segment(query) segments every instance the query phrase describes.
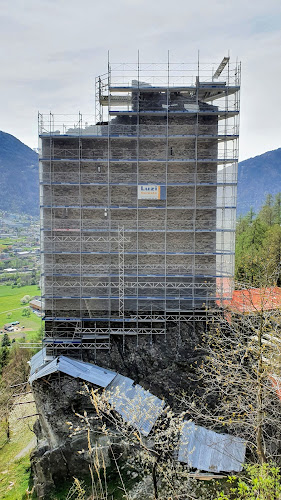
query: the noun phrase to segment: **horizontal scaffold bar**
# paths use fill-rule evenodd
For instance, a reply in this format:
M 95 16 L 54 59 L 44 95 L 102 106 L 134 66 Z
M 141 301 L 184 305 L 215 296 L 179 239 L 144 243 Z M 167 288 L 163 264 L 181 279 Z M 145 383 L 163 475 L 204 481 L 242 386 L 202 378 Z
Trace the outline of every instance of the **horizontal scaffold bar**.
M 237 134 L 225 134 L 221 133 L 211 134 L 170 134 L 168 127 L 168 132 L 155 134 L 151 133 L 151 134 L 123 133 L 113 133 L 109 132 L 109 134 L 86 134 L 81 130 L 81 137 L 90 139 L 101 138 L 126 139 L 153 139 L 169 137 L 169 138 L 182 139 L 192 139 L 197 138 L 205 140 L 212 139 L 216 139 L 220 141 L 233 140 L 238 139 L 239 135 Z M 50 132 L 51 133 L 44 133 L 39 135 L 40 138 L 46 139 L 48 137 L 55 138 L 73 139 L 73 137 L 79 137 L 79 132 L 73 134 L 69 133 L 63 134 L 58 134 Z
M 145 264 L 139 264 L 138 266 L 135 264 L 124 264 L 124 270 L 139 270 L 141 271 L 149 269 L 150 270 L 169 270 L 188 271 L 192 271 L 192 274 L 197 271 L 204 270 L 204 271 L 208 270 L 213 272 L 217 270 L 223 271 L 223 269 L 219 266 L 208 264 L 197 264 L 193 265 L 175 264 L 166 264 L 168 265 L 160 264 L 147 263 Z M 95 270 L 104 271 L 108 272 L 114 270 L 116 271 L 119 270 L 119 266 L 112 264 L 82 264 L 78 263 L 74 264 L 55 264 L 47 264 L 47 262 L 44 266 L 44 270 L 55 271 L 64 269 L 75 270 L 91 271 Z M 231 277 L 232 275 L 226 270 L 224 270 L 224 277 Z
M 133 294 L 131 295 L 124 295 L 124 300 L 140 300 L 138 301 L 145 300 L 143 301 L 153 300 L 162 302 L 163 301 L 185 301 L 199 300 L 206 301 L 207 298 L 214 300 L 217 300 L 221 298 L 220 294 L 215 295 L 211 297 L 209 296 L 195 296 L 191 295 L 187 296 L 182 296 L 176 295 L 172 296 L 168 296 L 165 294 L 161 296 L 142 296 Z M 110 295 L 96 296 L 88 295 L 90 296 L 80 295 L 66 295 L 62 296 L 42 294 L 42 298 L 51 300 L 56 299 L 70 300 L 71 299 L 78 300 L 82 299 L 83 300 L 100 300 L 104 301 L 109 300 L 119 300 L 119 295 Z
M 139 274 L 133 273 L 129 274 L 124 272 L 124 278 L 165 278 L 169 279 L 180 278 L 192 278 L 196 279 L 205 278 L 219 278 L 232 277 L 224 274 L 182 274 L 184 273 L 178 274 L 173 274 L 169 273 L 165 274 L 142 274 L 144 273 Z M 96 278 L 101 278 L 106 277 L 110 278 L 114 277 L 119 278 L 119 274 L 110 274 L 104 273 L 94 274 L 76 273 L 78 274 L 70 273 L 60 273 L 54 272 L 50 273 L 44 272 L 40 276 L 53 277 L 65 277 L 78 278 L 80 277 L 87 278 L 91 277 Z
M 60 342 L 59 340 L 55 341 L 45 342 L 47 341 L 43 340 L 43 346 L 48 347 L 46 348 L 63 349 L 79 349 L 84 348 L 82 349 L 97 350 L 104 350 L 102 349 L 109 350 L 110 348 L 110 343 L 102 342 L 94 342 L 96 343 L 90 342 L 86 343 L 86 342 L 73 343 L 71 340 L 64 342 Z
M 146 251 L 141 250 L 137 251 L 124 251 L 124 255 L 193 255 L 197 256 L 204 255 L 234 255 L 235 253 L 227 250 L 223 251 L 215 251 L 213 252 L 209 251 L 204 252 L 194 251 L 187 252 L 155 251 Z M 84 255 L 88 254 L 99 255 L 99 254 L 106 255 L 115 255 L 113 254 L 119 255 L 119 251 L 84 251 L 80 252 L 76 251 L 62 251 L 42 250 L 40 254 L 47 254 L 45 255 L 52 254 L 71 255 L 84 254 Z
M 161 110 L 143 110 L 139 111 L 129 110 L 119 110 L 115 109 L 115 110 L 110 109 L 108 114 L 115 115 L 123 115 L 130 116 L 130 115 L 134 116 L 138 115 L 142 116 L 149 115 L 163 116 L 172 115 L 190 115 L 213 116 L 217 116 L 219 120 L 228 118 L 233 117 L 239 115 L 239 110 L 210 110 L 212 109 L 204 110 L 170 110 L 165 109 Z
M 194 210 L 195 208 L 198 210 L 215 210 L 236 209 L 236 205 L 199 205 L 190 205 L 182 206 L 170 205 L 166 207 L 164 206 L 142 206 L 123 204 L 125 205 L 84 205 L 76 204 L 72 205 L 62 204 L 58 205 L 56 204 L 48 205 L 40 205 L 40 208 L 63 208 L 65 209 L 70 208 L 87 210 L 100 209 L 116 209 L 125 210 L 138 209 L 139 211 L 144 210 Z
M 51 160 L 53 162 L 62 162 L 66 161 L 77 162 L 84 163 L 82 162 L 93 163 L 108 163 L 108 161 L 112 163 L 154 163 L 185 163 L 189 164 L 208 163 L 219 164 L 230 163 L 234 163 L 238 162 L 238 157 L 220 158 L 216 158 L 212 157 L 208 158 L 172 158 L 162 158 L 158 159 L 152 158 L 121 158 L 123 157 L 116 158 L 112 157 L 92 158 L 79 158 L 78 155 L 72 156 L 68 156 L 60 157 L 52 155 L 40 158 L 40 162 L 47 162 Z
M 69 242 L 76 243 L 85 243 L 118 242 L 118 238 L 111 237 L 113 238 L 111 239 L 104 237 L 103 241 L 101 237 L 89 237 L 81 238 L 73 236 L 68 236 L 68 240 L 62 236 L 44 236 L 43 244 L 50 243 L 65 243 Z M 164 233 L 168 232 L 175 233 L 217 233 L 225 232 L 230 233 L 234 233 L 236 229 L 227 229 L 218 228 L 214 229 L 178 229 L 180 230 L 175 229 L 167 231 L 158 229 L 144 229 L 139 231 L 143 233 Z M 136 233 L 137 231 L 136 229 L 126 229 L 126 233 Z M 131 242 L 130 238 L 127 237 L 123 242 Z M 50 249 L 53 245 L 48 245 L 43 249 L 46 250 L 46 248 Z M 54 245 L 54 249 L 60 250 L 58 246 Z M 95 232 L 102 232 L 99 228 Z M 57 228 L 56 231 L 60 231 Z M 108 232 L 105 229 L 104 232 Z M 89 248 L 89 245 L 86 246 Z M 48 230 L 51 231 L 51 229 Z
M 148 314 L 147 315 L 143 315 L 128 317 L 91 317 L 83 317 L 75 318 L 59 317 L 61 318 L 47 316 L 44 318 L 46 321 L 58 323 L 64 322 L 68 323 L 79 322 L 98 322 L 121 323 L 152 322 L 177 322 L 179 321 L 188 322 L 196 317 L 204 320 L 209 319 L 217 319 L 221 320 L 222 314 L 220 311 L 206 310 L 207 311 L 198 310 L 194 309 L 194 312 L 180 311 L 172 313 L 168 311 L 166 315 L 156 315 L 152 316 Z M 230 297 L 226 299 L 231 300 Z
M 235 229 L 226 228 L 202 229 L 161 229 L 152 229 L 146 228 L 148 229 L 138 229 L 138 232 L 144 233 L 148 232 L 157 233 L 211 233 L 222 232 L 235 232 Z M 104 229 L 98 228 L 95 229 L 94 228 L 90 229 L 81 229 L 81 232 L 87 231 L 90 232 L 108 232 L 108 228 Z M 55 228 L 52 229 L 51 227 L 49 228 L 41 228 L 41 231 L 46 231 L 50 232 L 52 231 L 63 232 L 65 229 Z M 136 229 L 125 228 L 126 233 L 136 233 Z M 83 239 L 78 239 L 74 240 L 68 239 L 69 242 L 73 241 L 78 242 L 87 242 Z M 50 242 L 60 241 L 49 238 L 49 241 L 44 238 L 44 242 Z M 116 231 L 117 233 L 118 229 L 112 228 L 109 230 L 113 232 Z M 71 232 L 71 228 L 67 231 Z M 87 240 L 90 241 L 92 240 Z
M 166 332 L 164 328 L 129 328 L 125 329 L 119 328 L 99 328 L 99 327 L 93 330 L 94 335 L 95 336 L 91 335 L 91 339 L 96 340 L 102 340 L 107 335 L 109 341 L 109 335 L 120 335 L 118 334 L 134 335 L 138 334 L 145 335 L 156 334 L 165 335 Z M 81 345 L 86 338 L 84 340 L 84 335 L 82 331 L 80 338 L 76 337 L 74 338 L 68 337 L 64 337 L 59 336 L 54 339 L 54 335 L 58 335 L 58 331 L 48 332 L 48 337 L 46 336 L 42 341 L 47 344 L 54 342 L 65 343 L 73 343 L 73 345 Z
M 226 96 L 236 93 L 240 90 L 240 85 L 227 85 L 226 82 L 217 82 L 213 81 L 211 82 L 201 82 L 197 85 L 181 85 L 168 83 L 165 85 L 130 85 L 118 84 L 109 86 L 109 92 L 116 93 L 123 92 L 127 93 L 136 92 L 146 92 L 153 93 L 166 92 L 170 93 L 177 92 L 188 95 L 196 93 L 205 96 L 206 92 L 211 93 L 217 94 L 219 91 L 220 96 L 226 94 Z M 210 98 L 214 99 L 214 95 L 211 95 Z
M 130 237 L 126 237 L 122 235 L 114 236 L 84 236 L 81 240 L 81 237 L 79 236 L 61 235 L 63 236 L 54 235 L 56 236 L 44 236 L 44 242 L 120 242 L 121 239 L 124 243 L 131 241 Z
M 138 280 L 134 281 L 124 281 L 124 288 L 157 288 L 164 289 L 168 288 L 199 289 L 205 289 L 209 288 L 213 290 L 216 283 L 208 282 L 204 283 L 198 282 L 200 283 L 193 282 L 193 283 L 165 281 L 166 280 L 155 282 L 157 281 L 143 281 Z M 63 282 L 55 281 L 54 282 L 45 286 L 45 291 L 52 291 L 53 287 L 60 288 L 73 288 L 80 287 L 84 289 L 87 288 L 119 288 L 120 285 L 118 281 L 108 282 L 107 281 L 94 283 L 90 282 L 83 282 L 79 281 L 71 282 L 67 281 Z
M 137 182 L 102 182 L 104 181 L 96 182 L 71 182 L 63 181 L 59 182 L 51 181 L 42 181 L 39 185 L 50 186 L 80 186 L 78 185 L 85 186 L 109 186 L 107 185 L 114 186 L 137 186 Z M 186 182 L 182 181 L 177 183 L 173 182 L 157 182 L 159 186 L 198 186 L 222 186 L 220 187 L 227 186 L 236 186 L 237 182 L 197 182 L 199 183 L 193 182 Z M 141 183 L 144 185 L 149 183 Z

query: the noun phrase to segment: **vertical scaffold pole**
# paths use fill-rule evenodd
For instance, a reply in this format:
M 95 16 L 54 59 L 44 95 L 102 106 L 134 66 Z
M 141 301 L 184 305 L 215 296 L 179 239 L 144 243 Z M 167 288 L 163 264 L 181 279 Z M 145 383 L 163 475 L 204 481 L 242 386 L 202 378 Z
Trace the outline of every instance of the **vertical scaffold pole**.
M 79 300 L 80 318 L 82 321 L 83 314 L 83 310 L 82 306 L 83 302 L 82 298 L 83 294 L 83 283 L 82 285 L 83 277 L 82 267 L 83 237 L 83 203 L 82 196 L 83 198 L 82 189 L 82 184 L 81 186 L 82 178 L 81 165 L 82 165 L 81 161 L 83 156 L 82 145 L 83 147 L 82 140 L 82 115 L 79 111 L 78 123 L 79 145 L 78 158 L 79 180 L 79 233 L 80 237 L 79 242 L 80 240 L 79 270 L 79 284 L 80 282 L 79 291 Z M 81 345 L 80 356 L 83 361 L 82 342 L 82 332 L 81 330 L 80 339 Z
M 107 300 L 108 301 L 107 305 L 108 327 L 109 332 L 110 332 L 111 324 L 110 317 L 111 319 L 111 287 L 110 283 L 111 279 L 111 221 L 111 212 L 110 208 L 111 204 L 111 190 L 110 185 L 111 163 L 110 159 L 111 155 L 111 116 L 110 112 L 111 108 L 111 77 L 110 54 L 108 50 L 108 73 L 107 77 L 108 99 L 108 124 L 107 131 L 108 129 L 107 144 L 107 203 L 105 203 L 105 212 L 104 214 L 107 218 L 108 236 L 107 257 L 108 273 L 109 277 L 108 281 Z M 110 339 L 110 333 L 109 334 L 109 341 Z
M 125 285 L 124 280 L 125 271 L 124 260 L 124 226 L 118 226 L 118 250 L 119 266 L 118 264 L 119 270 L 119 282 L 118 286 L 119 290 L 119 317 L 122 319 L 123 323 L 123 350 L 124 348 L 125 340 L 125 336 L 124 327 L 125 329 L 124 320 L 124 289 Z
M 136 165 L 136 183 L 137 197 L 136 202 L 137 206 L 136 215 L 136 279 L 137 283 L 136 292 L 136 320 L 137 342 L 138 347 L 139 339 L 138 333 L 139 331 L 139 201 L 138 196 L 139 174 L 139 147 L 140 125 L 140 57 L 138 49 L 137 72 L 138 89 L 137 98 L 137 142 L 136 149 L 137 147 L 136 156 L 137 160 Z
M 193 239 L 192 272 L 192 287 L 191 291 L 192 295 L 192 304 L 193 314 L 194 314 L 196 305 L 195 301 L 196 289 L 196 240 L 197 218 L 197 193 L 198 171 L 198 144 L 199 122 L 199 96 L 200 74 L 199 49 L 198 52 L 197 68 L 196 91 L 196 104 L 197 110 L 196 114 L 195 135 L 195 139 L 194 148 L 195 146 L 194 155 L 195 164 L 194 177 L 194 193 L 193 216 Z
M 54 253 L 56 249 L 56 244 L 54 240 L 54 219 L 53 196 L 53 168 L 54 148 L 53 137 L 52 137 L 54 129 L 54 116 L 50 111 L 49 120 L 49 172 L 50 194 L 50 201 L 51 211 L 50 215 L 51 221 L 51 236 L 52 244 L 51 267 L 51 305 L 52 331 L 51 331 L 53 343 L 52 355 L 55 355 L 55 345 L 54 341 L 55 337 L 54 324 L 54 316 L 56 315 L 54 309 L 54 289 L 53 285 L 54 281 Z M 45 254 L 44 257 L 45 260 Z
M 170 55 L 168 49 L 167 58 L 167 78 L 166 101 L 167 116 L 166 123 L 166 151 L 165 174 L 165 187 L 166 191 L 165 202 L 165 221 L 164 244 L 164 268 L 165 266 L 164 277 L 165 282 L 164 291 L 164 323 L 165 335 L 164 337 L 166 342 L 167 336 L 167 324 L 166 320 L 167 312 L 167 229 L 168 207 L 167 201 L 168 191 L 168 177 L 169 155 L 169 114 L 170 92 Z

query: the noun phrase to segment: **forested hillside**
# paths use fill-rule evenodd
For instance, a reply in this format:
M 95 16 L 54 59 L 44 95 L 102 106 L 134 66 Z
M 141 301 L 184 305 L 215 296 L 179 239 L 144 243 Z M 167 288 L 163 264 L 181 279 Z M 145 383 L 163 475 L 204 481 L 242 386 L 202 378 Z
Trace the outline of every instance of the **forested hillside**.
M 236 242 L 236 280 L 252 285 L 273 284 L 281 285 L 281 275 L 280 271 L 281 255 L 281 194 L 279 191 L 274 198 L 271 194 L 267 195 L 266 199 L 259 212 L 255 213 L 252 208 L 245 216 L 240 216 L 237 223 Z
M 239 163 L 238 174 L 238 185 L 237 208 L 237 213 L 240 215 L 244 215 L 249 211 L 252 206 L 255 211 L 259 211 L 266 194 L 276 195 L 280 189 L 281 183 L 281 148 L 275 150 L 267 152 L 263 154 L 243 161 Z
M 25 213 L 31 215 L 39 215 L 39 189 L 38 166 L 38 154 L 35 152 L 12 135 L 0 131 L 0 187 L 1 191 L 0 204 L 0 209 L 16 213 Z

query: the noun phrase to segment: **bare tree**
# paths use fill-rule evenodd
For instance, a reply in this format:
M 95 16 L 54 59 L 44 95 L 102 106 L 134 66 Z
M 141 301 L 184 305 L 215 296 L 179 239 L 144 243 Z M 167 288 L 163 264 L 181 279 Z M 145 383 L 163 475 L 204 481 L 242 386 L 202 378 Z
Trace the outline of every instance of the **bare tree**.
M 154 499 L 189 499 L 210 498 L 204 485 L 200 484 L 191 477 L 189 467 L 177 461 L 177 455 L 179 440 L 185 413 L 175 414 L 168 406 L 164 409 L 148 437 L 144 437 L 134 426 L 125 421 L 108 401 L 108 395 L 107 391 L 90 390 L 86 387 L 88 393 L 95 411 L 94 417 L 86 413 L 79 415 L 82 425 L 74 427 L 73 423 L 67 422 L 73 435 L 87 431 L 88 437 L 88 450 L 81 450 L 81 453 L 86 453 L 91 462 L 92 480 L 93 488 L 92 492 L 93 498 L 106 498 L 106 473 L 104 451 L 104 439 L 100 445 L 97 436 L 97 429 L 101 436 L 107 436 L 107 445 L 112 462 L 118 473 L 123 492 L 124 498 L 131 499 L 130 493 L 126 489 L 126 482 L 129 478 L 123 477 L 125 471 L 131 470 L 137 478 L 137 482 L 142 488 L 147 478 L 146 491 L 140 492 L 141 498 Z M 130 422 L 137 421 L 140 414 L 140 409 L 136 403 L 130 410 Z M 124 403 L 126 399 L 122 394 L 122 400 Z M 128 409 L 132 401 L 128 400 Z
M 10 438 L 10 426 L 9 422 L 11 410 L 15 402 L 15 395 L 25 392 L 28 381 L 28 377 L 29 371 L 27 362 L 30 358 L 32 350 L 28 349 L 21 349 L 16 345 L 11 346 L 11 355 L 8 364 L 3 369 L 0 384 L 0 423 L 3 422 L 7 442 Z
M 197 423 L 216 430 L 231 433 L 245 439 L 252 458 L 262 464 L 273 458 L 276 463 L 281 463 L 281 402 L 278 397 L 279 376 L 281 371 L 281 313 L 276 302 L 276 289 L 272 287 L 252 290 L 246 289 L 240 291 L 240 302 L 231 310 L 226 311 L 221 317 L 214 317 L 207 327 L 203 340 L 204 356 L 196 371 L 196 382 L 201 384 L 201 391 L 194 393 L 190 396 L 184 395 L 182 403 L 190 416 Z

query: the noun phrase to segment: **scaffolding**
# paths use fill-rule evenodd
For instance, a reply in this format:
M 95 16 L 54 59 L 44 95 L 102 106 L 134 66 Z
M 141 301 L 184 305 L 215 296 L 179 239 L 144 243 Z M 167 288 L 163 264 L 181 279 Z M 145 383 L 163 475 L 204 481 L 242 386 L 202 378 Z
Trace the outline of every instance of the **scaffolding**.
M 46 331 L 45 342 L 50 350 L 110 349 L 111 335 L 128 336 L 153 335 L 167 335 L 167 322 L 192 321 L 206 319 L 205 308 L 215 308 L 219 302 L 231 299 L 233 289 L 239 121 L 240 63 L 232 64 L 227 57 L 219 64 L 178 64 L 168 61 L 164 64 L 108 64 L 108 72 L 96 79 L 96 116 L 39 115 L 40 161 L 41 251 L 42 255 L 42 295 L 45 311 Z

